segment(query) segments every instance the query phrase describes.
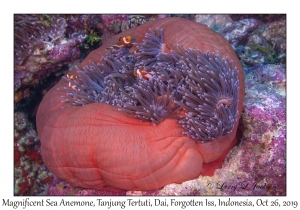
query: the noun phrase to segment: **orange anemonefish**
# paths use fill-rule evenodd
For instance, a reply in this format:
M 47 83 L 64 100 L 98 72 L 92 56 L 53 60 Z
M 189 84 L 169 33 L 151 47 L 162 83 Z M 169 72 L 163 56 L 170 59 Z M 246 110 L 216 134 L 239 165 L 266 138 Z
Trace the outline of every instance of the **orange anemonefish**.
M 119 38 L 119 42 L 115 45 L 112 46 L 108 48 L 106 48 L 107 50 L 111 49 L 115 49 L 123 47 L 130 47 L 131 43 L 131 36 L 124 36 L 126 37 L 121 37 Z
M 138 69 L 134 70 L 134 76 L 138 78 L 139 79 L 147 79 L 147 80 L 152 78 L 152 75 L 150 74 L 151 70 L 147 69 L 149 70 L 145 70 L 142 68 L 140 69 Z

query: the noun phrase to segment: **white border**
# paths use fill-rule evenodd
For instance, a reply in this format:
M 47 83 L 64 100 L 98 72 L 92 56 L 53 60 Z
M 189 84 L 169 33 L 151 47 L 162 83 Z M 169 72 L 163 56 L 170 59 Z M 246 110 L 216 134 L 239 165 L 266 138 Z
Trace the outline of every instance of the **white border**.
M 116 13 L 141 14 L 145 13 L 154 14 L 160 13 L 164 14 L 181 13 L 198 13 L 213 14 L 220 13 L 225 14 L 238 13 L 260 13 L 264 14 L 273 13 L 287 13 L 287 98 L 288 100 L 287 107 L 287 197 L 261 197 L 264 199 L 284 201 L 285 200 L 297 200 L 300 187 L 300 182 L 297 178 L 300 173 L 299 161 L 299 139 L 298 135 L 299 125 L 299 117 L 300 100 L 299 76 L 299 54 L 297 50 L 299 49 L 299 11 L 296 11 L 296 3 L 273 0 L 264 1 L 260 0 L 242 1 L 238 0 L 232 1 L 217 0 L 211 1 L 159 1 L 155 0 L 149 1 L 135 1 L 137 0 L 125 1 L 116 0 L 110 1 L 93 0 L 87 1 L 61 1 L 56 0 L 46 1 L 41 0 L 27 1 L 16 0 L 18 1 L 1 1 L 0 6 L 1 10 L 0 15 L 1 36 L 0 43 L 1 63 L 0 90 L 1 106 L 0 110 L 1 122 L 0 126 L 1 132 L 0 159 L 1 163 L 0 194 L 0 204 L 2 207 L 2 199 L 21 200 L 25 197 L 13 197 L 13 13 L 68 13 Z M 30 197 L 31 200 L 45 199 L 50 198 L 54 200 L 61 201 L 60 197 Z M 69 200 L 81 199 L 79 200 L 96 200 L 96 197 L 81 198 L 75 197 L 64 197 Z M 217 201 L 218 197 L 197 197 L 195 198 L 203 200 L 206 198 Z M 262 198 L 258 197 L 247 197 L 254 202 Z M 233 200 L 245 200 L 246 197 L 234 197 Z M 125 197 L 112 197 L 112 199 L 128 199 Z M 177 200 L 186 200 L 186 197 L 178 197 Z M 170 199 L 170 197 L 159 197 L 162 199 Z M 142 197 L 133 197 L 137 200 Z M 96 207 L 100 210 L 105 208 Z M 224 200 L 229 198 L 226 198 L 220 197 Z M 126 209 L 132 209 L 127 206 Z M 138 209 L 141 207 L 131 208 Z M 180 208 L 171 208 L 174 209 L 182 209 Z

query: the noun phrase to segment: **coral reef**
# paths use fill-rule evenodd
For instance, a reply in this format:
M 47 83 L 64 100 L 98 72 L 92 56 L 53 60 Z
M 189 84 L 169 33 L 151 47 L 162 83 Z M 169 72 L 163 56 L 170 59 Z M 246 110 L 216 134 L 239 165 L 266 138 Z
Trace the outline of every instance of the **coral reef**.
M 261 22 L 266 23 L 272 22 L 284 19 L 286 18 L 286 15 L 284 14 L 233 14 L 228 16 L 234 21 L 238 21 L 243 19 L 254 18 Z
M 146 23 L 150 21 L 151 19 L 144 17 L 146 16 L 140 15 L 129 15 L 127 19 L 122 25 L 121 29 L 122 31 L 126 30 L 130 28 L 133 28 Z M 153 17 L 152 18 L 153 20 Z
M 259 22 L 255 19 L 244 19 L 237 22 L 231 22 L 226 24 L 219 32 L 231 43 L 234 48 L 236 48 L 238 44 L 243 43 L 243 42 L 246 38 L 251 33 L 258 28 L 259 24 Z
M 40 152 L 40 142 L 35 130 L 34 129 L 32 124 L 28 122 L 27 118 L 25 114 L 21 112 L 16 112 L 14 115 L 14 195 L 46 195 L 49 185 L 53 179 L 53 175 L 49 171 L 44 164 Z
M 285 64 L 286 60 L 286 15 L 195 15 L 194 21 L 205 24 L 213 30 L 219 33 L 227 39 L 232 45 L 244 67 L 249 67 L 261 64 L 279 64 L 277 63 Z
M 95 28 L 100 18 L 99 16 L 89 15 L 72 15 L 68 16 L 60 15 L 14 15 L 14 22 L 15 37 L 14 48 L 15 61 L 14 70 L 14 77 L 15 105 L 17 105 L 23 97 L 23 90 L 36 84 L 37 84 L 53 72 L 56 73 L 65 66 L 70 66 L 75 61 L 79 59 L 81 55 L 80 48 L 84 41 L 90 34 L 92 29 Z
M 101 37 L 103 43 L 107 42 L 112 36 L 121 32 L 122 25 L 124 24 L 128 17 L 128 15 L 120 15 L 122 14 L 116 15 L 112 15 L 104 14 L 102 15 L 101 16 L 101 22 L 97 24 L 97 26 L 103 33 Z
M 204 23 L 217 32 L 224 34 L 231 43 L 237 42 L 234 48 L 243 65 L 246 72 L 246 87 L 245 106 L 240 123 L 240 128 L 243 132 L 243 138 L 240 144 L 230 152 L 222 168 L 216 171 L 213 177 L 201 176 L 197 179 L 178 184 L 168 185 L 161 190 L 149 191 L 131 191 L 115 193 L 108 191 L 100 191 L 75 187 L 55 177 L 49 189 L 49 184 L 53 177 L 44 165 L 40 165 L 40 152 L 38 140 L 35 129 L 28 120 L 28 112 L 19 108 L 16 112 L 14 153 L 15 161 L 15 195 L 125 195 L 174 195 L 286 195 L 286 151 L 285 147 L 286 141 L 285 132 L 285 88 L 286 82 L 285 78 L 286 40 L 286 15 L 253 15 L 205 15 L 187 16 L 197 22 Z M 43 78 L 48 78 L 42 83 L 54 85 L 50 81 L 49 72 L 56 72 L 61 66 L 52 68 L 51 62 L 43 71 L 40 66 L 37 54 L 46 52 L 49 48 L 34 50 L 30 56 L 25 59 L 21 67 L 31 60 L 34 60 L 29 68 L 20 68 L 16 63 L 14 72 L 15 80 L 15 101 L 19 101 L 17 108 L 21 107 L 35 96 L 32 91 L 37 90 L 35 84 Z M 64 39 L 69 40 L 71 33 L 75 37 L 71 43 L 78 37 L 86 37 L 82 45 L 87 46 L 88 36 L 95 34 L 90 29 L 96 28 L 96 36 L 102 36 L 102 26 L 96 23 L 100 23 L 100 15 L 58 15 L 57 18 L 64 18 L 66 23 Z M 33 25 L 23 22 L 24 25 L 28 24 L 29 28 L 36 26 L 49 28 L 52 15 L 31 15 L 29 19 L 37 23 Z M 244 20 L 249 18 L 257 22 L 258 26 L 251 29 L 241 27 Z M 172 15 L 143 15 L 145 19 L 165 18 Z M 34 140 L 33 146 L 28 146 L 24 143 L 26 138 Z M 73 68 L 73 62 L 65 60 L 63 63 Z M 32 38 L 28 40 L 34 44 L 24 44 L 24 48 L 35 45 Z M 246 189 L 242 189 L 244 180 L 250 184 Z M 225 31 L 226 25 L 234 26 L 232 30 Z M 247 33 L 242 33 L 242 37 L 238 37 L 240 30 L 248 30 Z M 109 28 L 110 36 L 115 33 Z M 15 17 L 15 22 L 23 19 Z M 118 31 L 122 29 L 122 25 L 117 27 Z M 252 190 L 256 182 L 258 187 Z M 283 65 L 266 65 L 270 63 Z M 40 32 L 33 30 L 35 35 Z M 55 75 L 59 78 L 61 73 Z M 231 33 L 234 29 L 236 34 Z M 125 22 L 129 19 L 123 18 Z M 42 89 L 44 95 L 46 90 Z M 59 45 L 54 43 L 54 47 Z M 21 100 L 29 96 L 26 100 Z M 34 150 L 38 152 L 28 152 Z
M 233 22 L 229 15 L 208 15 L 198 14 L 194 16 L 193 21 L 207 25 L 208 27 L 217 32 L 219 32 L 220 29 L 225 27 L 227 23 L 228 24 L 231 24 L 229 23 Z
M 107 43 L 95 51 L 78 67 L 72 70 L 55 86 L 47 93 L 39 107 L 37 115 L 37 129 L 41 140 L 43 160 L 51 172 L 77 186 L 98 189 L 109 187 L 134 190 L 153 190 L 174 182 L 179 183 L 196 177 L 206 170 L 202 167 L 202 163 L 210 164 L 229 151 L 236 141 L 236 133 L 244 96 L 244 73 L 236 56 L 228 42 L 218 34 L 205 26 L 182 18 L 165 18 L 156 20 L 124 32 L 114 37 Z M 122 45 L 130 41 L 129 35 L 137 40 L 132 48 Z M 177 41 L 178 36 L 185 37 L 184 41 Z M 97 64 L 99 54 L 105 54 Z M 193 39 L 188 37 L 199 37 Z
M 21 15 L 19 14 L 14 16 L 14 41 L 14 103 L 15 107 L 14 152 L 14 191 L 15 195 L 45 195 L 53 177 L 44 164 L 41 157 L 40 150 L 40 142 L 34 126 L 35 120 L 33 120 L 36 110 L 38 100 L 37 95 L 43 95 L 48 87 L 42 87 L 41 82 L 45 85 L 54 84 L 50 81 L 51 71 L 58 76 L 62 75 L 62 71 L 68 70 L 68 66 L 71 66 L 73 62 L 80 59 L 80 47 L 89 33 L 91 28 L 96 25 L 94 18 L 88 25 L 81 22 L 76 29 L 75 24 L 73 20 L 80 20 L 84 17 L 90 17 L 90 15 L 73 15 L 66 17 L 63 15 Z M 48 81 L 42 81 L 47 77 Z
M 67 15 L 63 15 L 63 16 L 66 21 L 67 25 L 66 30 L 66 34 L 72 35 L 80 34 L 84 34 L 88 35 L 90 33 L 91 29 L 93 29 L 97 28 L 97 24 L 101 21 L 101 15 L 85 14 L 79 15 L 75 15 L 69 14 Z
M 280 63 L 285 64 L 286 60 L 286 19 L 282 19 L 266 24 L 262 24 L 256 31 L 248 36 L 247 39 L 243 45 L 242 44 L 236 47 L 236 51 L 242 62 L 245 66 L 252 66 L 260 64 L 275 64 Z

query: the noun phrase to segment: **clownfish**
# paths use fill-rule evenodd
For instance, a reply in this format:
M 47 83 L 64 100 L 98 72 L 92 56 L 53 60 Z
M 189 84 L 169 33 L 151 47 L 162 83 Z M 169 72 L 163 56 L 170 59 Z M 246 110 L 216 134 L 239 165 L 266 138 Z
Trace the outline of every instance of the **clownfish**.
M 135 72 L 133 73 L 135 77 L 137 77 L 139 79 L 147 79 L 147 80 L 152 78 L 151 71 L 152 70 L 147 69 L 149 70 L 144 70 L 142 67 L 141 69 L 137 69 L 133 71 Z
M 77 76 L 67 74 L 66 77 L 69 79 L 73 80 L 77 79 Z
M 70 81 L 68 84 L 69 87 L 76 91 L 77 91 L 81 90 L 77 87 L 75 86 L 77 85 L 72 85 L 72 84 Z M 66 77 L 69 79 L 74 81 L 75 80 L 79 77 L 76 76 L 67 74 Z
M 120 37 L 118 42 L 117 44 L 112 46 L 108 48 L 106 48 L 107 50 L 120 48 L 123 47 L 130 47 L 131 45 L 131 36 L 126 36 L 124 37 Z

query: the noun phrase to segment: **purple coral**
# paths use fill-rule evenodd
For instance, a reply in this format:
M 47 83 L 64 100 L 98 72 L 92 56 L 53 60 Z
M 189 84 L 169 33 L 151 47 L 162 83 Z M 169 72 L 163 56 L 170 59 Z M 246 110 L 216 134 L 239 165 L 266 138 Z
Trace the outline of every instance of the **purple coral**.
M 14 74 L 15 80 L 14 89 L 17 93 L 17 97 L 15 97 L 15 105 L 17 105 L 23 97 L 21 93 L 23 89 L 25 89 L 33 85 L 38 83 L 52 72 L 61 72 L 61 70 L 81 58 L 83 47 L 81 47 L 84 42 L 91 33 L 95 36 L 98 34 L 94 30 L 100 20 L 100 15 L 15 15 L 14 24 L 15 34 L 14 53 L 15 57 Z
M 102 39 L 102 43 L 104 43 L 112 37 L 113 35 L 121 32 L 121 28 L 123 23 L 127 20 L 128 16 L 129 15 L 120 15 L 122 14 L 114 15 L 108 15 L 106 14 L 101 16 L 101 23 L 98 24 L 98 26 L 101 30 L 103 33 L 101 37 Z
M 42 161 L 42 158 L 40 152 L 40 143 L 36 132 L 33 128 L 33 124 L 28 121 L 26 114 L 22 112 L 16 112 L 14 115 L 14 180 L 14 195 L 45 195 L 48 187 L 52 179 L 52 175 L 45 166 Z
M 26 70 L 16 71 L 14 73 L 14 91 L 18 90 L 21 86 L 22 84 L 22 80 L 28 73 L 29 72 L 25 69 Z
M 21 65 L 27 57 L 28 57 L 37 49 L 41 49 L 45 47 L 45 42 L 54 41 L 63 37 L 64 35 L 65 29 L 67 25 L 65 19 L 61 18 L 55 16 L 51 17 L 51 21 L 50 26 L 48 26 L 40 20 L 41 16 L 39 15 L 15 15 L 15 23 L 14 27 L 15 33 L 15 43 L 14 47 L 15 55 L 15 61 L 17 65 Z
M 63 18 L 53 16 L 51 19 L 50 28 L 49 26 L 45 32 L 50 39 L 50 41 L 54 42 L 56 40 L 63 38 L 65 34 L 65 32 L 67 25 L 66 20 Z
M 42 40 L 46 39 L 46 35 L 42 32 L 46 30 L 46 26 L 40 21 L 38 16 L 16 15 L 15 18 L 15 23 L 14 27 L 15 33 L 14 48 L 15 58 L 15 62 L 17 65 L 21 65 L 26 58 L 33 52 L 34 48 L 43 46 L 43 44 Z
M 66 30 L 66 34 L 72 34 L 76 33 L 85 34 L 89 34 L 89 31 L 93 29 L 97 28 L 97 24 L 101 21 L 101 15 L 90 14 L 74 15 L 70 14 L 72 15 L 65 15 L 66 22 L 68 26 L 67 26 Z
M 58 62 L 61 62 L 69 60 L 71 57 L 71 60 L 74 60 L 80 57 L 80 51 L 78 47 L 79 44 L 77 39 L 73 38 L 66 43 L 62 43 L 64 44 L 54 46 L 48 53 L 49 53 L 50 58 L 51 58 Z
M 237 22 L 231 22 L 227 24 L 226 25 L 220 32 L 233 46 L 236 46 L 242 41 L 252 32 L 256 29 L 258 28 L 259 24 L 258 20 L 254 19 L 244 19 Z

